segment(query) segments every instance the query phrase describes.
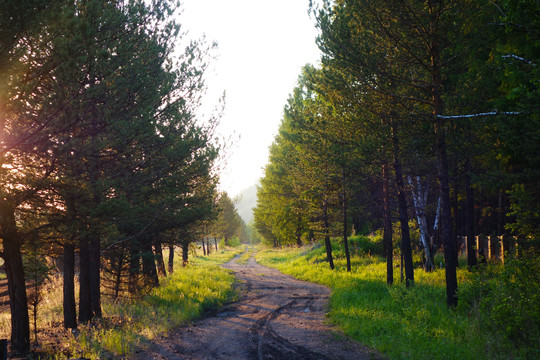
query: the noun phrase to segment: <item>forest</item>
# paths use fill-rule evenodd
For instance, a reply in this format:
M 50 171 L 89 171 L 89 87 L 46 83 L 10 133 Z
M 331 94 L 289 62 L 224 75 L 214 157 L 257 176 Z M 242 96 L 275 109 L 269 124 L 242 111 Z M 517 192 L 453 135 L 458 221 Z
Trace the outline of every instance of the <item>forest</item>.
M 0 252 L 8 287 L 12 353 L 25 354 L 30 348 L 30 318 L 35 328 L 44 287 L 56 271 L 61 273 L 63 325 L 70 329 L 102 317 L 102 301 L 138 298 L 159 285 L 159 277 L 173 270 L 174 247 L 183 249 L 183 264 L 187 263 L 190 243 L 206 239 L 205 253 L 211 251 L 210 238 L 231 239 L 241 222 L 228 195 L 217 190 L 218 174 L 226 144 L 215 132 L 222 109 L 221 103 L 207 120 L 196 116 L 205 87 L 205 72 L 212 58 L 215 45 L 201 41 L 187 41 L 175 15 L 177 4 L 171 1 L 112 1 L 90 0 L 72 1 L 12 0 L 0 3 Z M 162 251 L 169 248 L 168 269 Z
M 422 280 L 444 268 L 444 311 L 485 311 L 487 322 L 502 326 L 501 335 L 525 358 L 537 356 L 540 333 L 540 262 L 538 256 L 540 233 L 540 69 L 540 3 L 535 0 L 344 0 L 309 2 L 322 55 L 319 63 L 304 66 L 284 108 L 282 121 L 258 188 L 254 222 L 247 227 L 235 208 L 235 200 L 219 189 L 219 174 L 230 145 L 216 131 L 225 103 L 218 102 L 213 113 L 202 119 L 199 111 L 206 88 L 205 78 L 217 45 L 203 40 L 188 40 L 177 17 L 178 5 L 173 0 L 24 0 L 7 0 L 0 2 L 0 271 L 0 286 L 6 277 L 9 308 L 9 330 L 11 354 L 26 355 L 38 341 L 39 311 L 54 279 L 61 285 L 61 327 L 75 334 L 95 325 L 98 339 L 103 325 L 134 321 L 131 313 L 120 320 L 105 316 L 103 309 L 133 303 L 142 322 L 152 323 L 157 312 L 177 326 L 187 321 L 180 312 L 198 315 L 231 300 L 233 278 L 212 267 L 205 274 L 202 266 L 223 248 L 258 241 L 267 247 L 259 261 L 278 268 L 278 248 L 292 249 L 283 261 L 310 275 L 305 266 L 329 277 L 359 274 L 380 258 L 384 266 L 384 293 L 402 313 Z M 173 315 L 160 298 L 150 314 L 143 313 L 158 291 L 163 297 L 194 301 Z M 198 249 L 203 251 L 200 267 L 188 265 Z M 170 290 L 172 274 L 187 286 Z M 414 320 L 426 315 L 419 309 Z M 464 268 L 472 280 L 464 281 Z
M 456 278 L 457 254 L 466 246 L 468 267 L 487 259 L 487 238 L 504 251 L 516 248 L 537 248 L 540 234 L 539 211 L 539 168 L 538 157 L 540 141 L 538 103 L 538 2 L 505 1 L 501 2 L 463 1 L 392 2 L 386 1 L 336 1 L 314 9 L 320 34 L 317 41 L 323 53 L 320 66 L 306 65 L 287 103 L 279 132 L 271 149 L 270 158 L 259 191 L 255 216 L 257 229 L 267 242 L 276 245 L 309 242 L 324 236 L 329 267 L 334 268 L 329 238 L 341 234 L 347 251 L 347 236 L 353 228 L 356 234 L 366 234 L 381 228 L 385 252 L 389 262 L 387 282 L 392 283 L 393 234 L 398 237 L 407 283 L 414 283 L 412 249 L 422 250 L 425 271 L 433 269 L 433 253 L 443 247 L 446 272 L 448 306 L 456 306 Z M 411 243 L 412 226 L 419 234 L 419 243 Z
M 527 296 L 517 291 L 506 302 L 532 301 L 532 306 L 517 316 L 533 317 L 538 340 L 538 277 L 538 251 L 540 235 L 540 123 L 539 100 L 540 10 L 538 1 L 357 1 L 338 0 L 311 3 L 319 34 L 317 43 L 323 54 L 319 65 L 305 65 L 284 109 L 283 118 L 258 190 L 258 202 L 254 212 L 256 227 L 265 244 L 276 247 L 322 243 L 328 268 L 335 269 L 335 246 L 348 272 L 362 271 L 351 267 L 350 235 L 367 236 L 381 244 L 380 248 L 370 248 L 386 259 L 386 283 L 395 284 L 395 270 L 407 287 L 413 287 L 418 271 L 429 272 L 443 265 L 445 270 L 446 303 L 449 308 L 457 308 L 459 300 L 458 272 L 460 263 L 474 273 L 488 262 L 502 263 L 516 257 L 531 259 L 533 264 L 513 274 L 516 283 L 533 289 Z M 532 325 L 524 321 L 521 331 Z M 505 305 L 492 302 L 494 308 Z

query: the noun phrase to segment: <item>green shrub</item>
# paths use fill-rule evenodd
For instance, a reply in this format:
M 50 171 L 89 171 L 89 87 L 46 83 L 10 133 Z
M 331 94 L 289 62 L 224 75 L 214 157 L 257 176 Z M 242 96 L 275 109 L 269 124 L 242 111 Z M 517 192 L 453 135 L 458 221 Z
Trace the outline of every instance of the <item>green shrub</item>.
M 349 238 L 350 244 L 351 252 L 353 252 L 357 255 L 383 255 L 383 246 L 382 241 L 378 241 L 378 238 L 374 237 L 362 236 L 353 236 Z
M 444 254 L 440 251 L 435 254 L 433 259 L 434 261 L 434 266 L 438 268 L 444 268 L 445 266 Z
M 237 247 L 241 245 L 242 245 L 238 237 L 235 236 L 234 238 L 228 239 L 226 245 L 232 247 Z
M 357 235 L 358 236 L 352 236 L 348 238 L 349 250 L 351 256 L 373 255 L 378 256 L 382 255 L 383 251 L 382 248 L 382 244 L 377 237 Z M 307 259 L 315 262 L 326 261 L 326 250 L 323 238 L 319 242 L 314 245 L 310 252 L 306 255 Z M 339 237 L 331 238 L 332 252 L 334 259 L 345 259 L 345 250 L 343 242 L 343 238 Z
M 505 265 L 487 264 L 480 266 L 470 274 L 469 281 L 460 286 L 458 310 L 466 313 L 477 320 L 479 325 L 503 339 L 507 339 L 517 348 L 522 349 L 525 357 L 536 356 L 540 355 L 540 261 L 535 253 L 518 259 L 510 259 Z

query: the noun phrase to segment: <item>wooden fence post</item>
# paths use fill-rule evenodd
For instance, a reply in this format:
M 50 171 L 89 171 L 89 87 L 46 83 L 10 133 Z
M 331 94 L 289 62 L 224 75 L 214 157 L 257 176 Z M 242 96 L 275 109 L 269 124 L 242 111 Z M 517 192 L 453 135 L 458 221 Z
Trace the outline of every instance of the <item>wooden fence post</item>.
M 499 237 L 500 241 L 500 256 L 501 262 L 504 266 L 505 258 L 504 260 L 505 244 L 505 237 L 506 236 L 502 235 Z
M 493 252 L 493 237 L 492 235 L 487 237 L 488 245 L 488 250 L 487 259 L 488 261 L 492 261 L 493 260 L 492 256 Z
M 7 360 L 7 354 L 8 356 L 7 349 L 7 339 L 0 339 L 0 360 Z

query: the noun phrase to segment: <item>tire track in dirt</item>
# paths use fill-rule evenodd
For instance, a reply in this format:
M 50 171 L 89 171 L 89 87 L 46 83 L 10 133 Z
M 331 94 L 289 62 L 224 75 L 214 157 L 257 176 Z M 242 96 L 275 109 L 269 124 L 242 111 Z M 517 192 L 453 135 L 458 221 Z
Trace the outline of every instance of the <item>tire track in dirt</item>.
M 158 339 L 151 344 L 149 348 L 136 353 L 135 359 L 217 359 L 222 360 L 231 359 L 267 360 L 278 359 L 311 360 L 352 359 L 364 360 L 371 359 L 382 359 L 376 353 L 338 333 L 324 322 L 327 308 L 330 290 L 323 286 L 297 280 L 276 270 L 259 265 L 251 257 L 246 265 L 238 264 L 235 259 L 222 266 L 233 271 L 237 279 L 241 295 L 239 300 L 225 306 L 216 313 L 195 322 L 191 326 L 180 328 L 166 337 Z

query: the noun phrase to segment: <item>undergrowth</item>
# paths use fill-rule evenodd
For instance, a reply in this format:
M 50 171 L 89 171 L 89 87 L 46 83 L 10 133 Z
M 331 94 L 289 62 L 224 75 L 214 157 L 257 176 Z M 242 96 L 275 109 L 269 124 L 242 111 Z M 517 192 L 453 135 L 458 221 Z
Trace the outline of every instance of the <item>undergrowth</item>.
M 102 303 L 103 318 L 86 326 L 81 324 L 75 332 L 57 330 L 53 335 L 57 340 L 51 345 L 41 347 L 30 359 L 62 359 L 79 357 L 89 359 L 129 359 L 136 350 L 145 348 L 150 340 L 165 335 L 173 329 L 201 316 L 204 312 L 218 307 L 234 298 L 234 277 L 230 272 L 218 266 L 242 252 L 243 248 L 228 248 L 204 257 L 193 257 L 187 267 L 181 267 L 181 258 L 177 257 L 174 274 L 160 280 L 160 286 L 141 299 L 134 301 L 123 301 L 111 302 L 104 299 Z M 45 297 L 39 316 L 39 328 L 62 327 L 62 285 L 60 279 L 54 279 L 49 296 Z M 0 314 L 0 328 L 3 323 L 9 324 L 9 312 Z
M 104 303 L 103 310 L 106 318 L 120 319 L 120 325 L 112 326 L 82 328 L 75 344 L 78 348 L 78 354 L 83 357 L 100 359 L 107 358 L 115 359 L 122 358 L 128 359 L 136 348 L 144 347 L 147 341 L 166 334 L 173 329 L 201 316 L 204 312 L 222 305 L 234 296 L 233 284 L 235 279 L 232 274 L 218 266 L 240 253 L 241 249 L 230 249 L 202 257 L 197 257 L 192 260 L 189 266 L 183 268 L 177 264 L 175 272 L 162 280 L 161 286 L 155 289 L 149 294 L 140 300 L 132 302 Z
M 358 251 L 358 255 L 352 257 L 352 272 L 348 274 L 341 244 L 338 240 L 333 243 L 336 271 L 329 270 L 324 247 L 319 244 L 305 248 L 264 249 L 255 256 L 261 264 L 274 267 L 297 278 L 325 285 L 332 289 L 328 318 L 351 337 L 385 354 L 391 359 L 521 359 L 538 358 L 539 344 L 538 340 L 539 308 L 538 303 L 539 271 L 525 275 L 530 292 L 519 291 L 511 280 L 517 276 L 512 264 L 507 264 L 507 285 L 501 285 L 501 277 L 489 276 L 489 285 L 475 274 L 469 274 L 465 267 L 458 268 L 458 282 L 460 286 L 460 306 L 454 310 L 446 308 L 445 269 L 438 269 L 430 273 L 415 268 L 415 285 L 409 289 L 399 282 L 399 268 L 395 268 L 394 276 L 396 283 L 390 287 L 386 285 L 386 264 L 383 258 L 374 255 L 368 238 L 357 242 L 367 244 L 369 251 Z M 501 331 L 502 326 L 511 327 L 510 333 L 523 334 L 524 326 L 535 329 L 529 332 L 527 341 L 514 341 L 505 330 Z M 521 296 L 516 309 L 512 295 Z M 525 268 L 538 270 L 538 259 L 535 268 L 529 263 Z M 524 317 L 526 310 L 530 317 Z M 479 298 L 477 291 L 483 293 Z

